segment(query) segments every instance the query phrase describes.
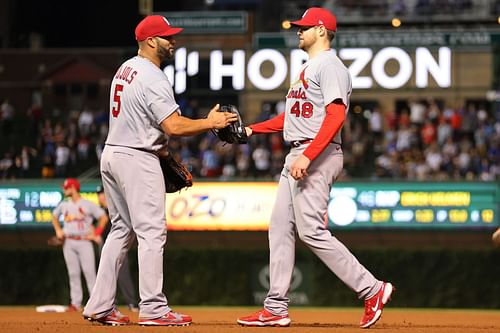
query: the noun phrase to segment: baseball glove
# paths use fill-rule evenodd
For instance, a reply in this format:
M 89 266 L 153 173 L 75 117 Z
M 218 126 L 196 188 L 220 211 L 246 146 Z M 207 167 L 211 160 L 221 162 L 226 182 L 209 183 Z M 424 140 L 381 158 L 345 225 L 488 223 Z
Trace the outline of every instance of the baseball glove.
M 56 236 L 52 236 L 47 240 L 47 244 L 50 246 L 56 247 L 61 246 L 64 244 L 64 239 L 61 239 Z
M 245 127 L 242 121 L 239 111 L 236 106 L 228 104 L 226 105 L 222 104 L 219 109 L 220 112 L 229 112 L 237 114 L 237 121 L 230 124 L 226 127 L 221 129 L 213 129 L 212 132 L 223 142 L 232 144 L 234 143 L 243 144 L 247 143 L 248 139 L 246 132 Z
M 165 181 L 165 187 L 167 193 L 172 193 L 177 192 L 186 187 L 192 187 L 192 176 L 188 169 L 181 163 L 174 158 L 170 152 L 168 154 L 163 156 L 159 156 L 160 160 L 160 164 L 163 174 Z

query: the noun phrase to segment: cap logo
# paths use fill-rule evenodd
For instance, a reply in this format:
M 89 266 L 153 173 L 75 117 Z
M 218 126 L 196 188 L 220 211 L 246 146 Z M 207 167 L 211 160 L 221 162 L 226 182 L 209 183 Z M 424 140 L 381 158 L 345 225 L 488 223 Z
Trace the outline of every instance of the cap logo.
M 164 20 L 167 24 L 168 25 L 170 26 L 170 24 L 168 20 L 166 19 L 168 18 L 163 17 Z
M 321 20 L 318 20 L 319 25 L 320 24 L 324 24 L 325 23 Z

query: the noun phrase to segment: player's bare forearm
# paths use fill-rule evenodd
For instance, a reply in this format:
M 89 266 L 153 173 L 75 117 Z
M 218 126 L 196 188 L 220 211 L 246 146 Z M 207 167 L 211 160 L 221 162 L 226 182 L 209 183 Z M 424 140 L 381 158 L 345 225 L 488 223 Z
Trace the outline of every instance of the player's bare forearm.
M 104 229 L 109 221 L 109 219 L 107 215 L 103 215 L 99 218 L 97 226 L 94 231 L 95 235 L 100 236 L 104 230 Z
M 64 233 L 58 220 L 56 217 L 53 217 L 52 222 L 52 224 L 54 228 L 57 238 L 61 239 L 64 238 Z
M 174 113 L 165 119 L 161 124 L 162 129 L 170 136 L 190 136 L 199 134 L 207 131 L 211 129 L 220 129 L 225 127 L 237 120 L 237 115 L 232 113 L 224 112 L 219 112 L 219 105 L 216 105 L 210 112 L 206 119 L 192 119 L 181 116 L 176 113 Z

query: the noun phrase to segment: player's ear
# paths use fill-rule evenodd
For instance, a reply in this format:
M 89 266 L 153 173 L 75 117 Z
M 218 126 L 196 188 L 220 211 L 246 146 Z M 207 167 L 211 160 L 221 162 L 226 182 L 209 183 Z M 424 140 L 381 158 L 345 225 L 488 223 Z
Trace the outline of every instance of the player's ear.
M 145 41 L 148 47 L 152 48 L 156 48 L 157 46 L 158 41 L 157 41 L 156 37 L 148 37 Z
M 320 36 L 323 37 L 327 35 L 327 30 L 325 26 L 323 25 L 319 25 L 317 30 Z

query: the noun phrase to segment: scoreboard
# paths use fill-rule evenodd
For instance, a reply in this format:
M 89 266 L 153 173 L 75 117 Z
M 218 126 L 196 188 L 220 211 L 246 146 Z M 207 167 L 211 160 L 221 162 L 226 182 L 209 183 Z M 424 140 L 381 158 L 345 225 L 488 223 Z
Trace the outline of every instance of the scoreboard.
M 409 182 L 381 183 L 373 182 L 371 183 L 348 183 L 338 184 L 331 188 L 328 210 L 328 221 L 331 226 L 350 229 L 361 228 L 471 228 L 494 226 L 498 226 L 499 188 L 498 183 L 474 182 Z
M 342 182 L 334 185 L 331 190 L 325 222 L 329 228 L 338 230 L 347 229 L 465 229 L 492 228 L 500 226 L 499 218 L 500 184 L 495 182 Z M 165 199 L 167 226 L 171 230 L 267 230 L 269 221 L 276 196 L 277 182 L 196 182 L 193 187 L 178 193 L 167 194 Z M 51 227 L 52 211 L 63 198 L 60 181 L 33 181 L 0 183 L 0 228 L 37 227 Z M 98 182 L 82 183 L 82 196 L 97 204 L 97 195 L 95 191 Z

